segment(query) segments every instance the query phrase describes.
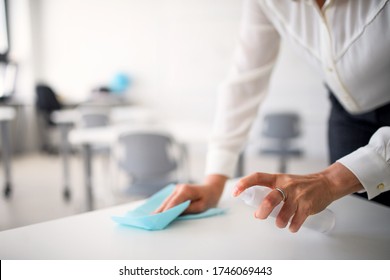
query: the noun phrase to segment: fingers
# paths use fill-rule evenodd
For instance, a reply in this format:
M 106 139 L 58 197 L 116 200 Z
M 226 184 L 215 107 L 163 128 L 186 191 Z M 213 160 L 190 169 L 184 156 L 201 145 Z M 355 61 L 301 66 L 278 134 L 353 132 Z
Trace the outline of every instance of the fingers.
M 260 206 L 255 213 L 255 217 L 259 219 L 264 219 L 268 218 L 268 217 L 274 209 L 276 207 L 282 202 L 282 198 L 278 191 L 274 190 L 269 193 L 264 199 Z
M 276 219 L 276 225 L 280 228 L 285 228 L 288 224 L 289 222 L 296 212 L 296 206 L 292 203 L 285 203 L 279 213 Z
M 300 207 L 302 208 L 298 208 L 290 224 L 289 229 L 293 233 L 298 231 L 301 227 L 309 215 L 309 213 L 306 208 Z
M 301 227 L 309 215 L 309 211 L 304 207 L 298 207 L 295 203 L 289 202 L 285 202 L 282 207 L 276 218 L 276 225 L 280 228 L 285 228 L 289 223 L 291 221 L 289 228 L 290 232 L 297 232 Z M 255 213 L 255 217 L 259 219 L 267 219 L 270 215 L 274 209 L 278 207 L 282 201 L 282 197 L 278 191 L 274 190 L 267 195 L 264 199 L 260 206 Z
M 160 213 L 173 207 L 187 200 L 186 197 L 184 190 L 183 192 L 184 185 L 177 185 L 175 189 L 171 195 L 167 197 L 159 207 L 154 211 L 155 215 L 156 213 Z
M 153 213 L 155 214 L 163 212 L 188 200 L 191 200 L 192 202 L 189 207 L 188 207 L 184 213 L 190 213 L 202 211 L 200 210 L 203 206 L 201 202 L 196 203 L 198 198 L 199 200 L 199 196 L 197 191 L 194 191 L 193 186 L 188 185 L 184 184 L 180 184 L 182 185 L 177 185 L 173 193 L 163 201 L 163 202 Z
M 274 210 L 279 212 L 276 218 L 276 225 L 280 228 L 285 228 L 289 223 L 291 221 L 289 228 L 290 232 L 297 232 L 305 221 L 309 215 L 309 208 L 304 206 L 299 207 L 295 201 L 291 200 L 284 203 L 280 210 L 275 210 L 280 204 L 283 200 L 283 196 L 275 189 L 266 196 L 261 204 L 255 213 L 255 217 L 259 219 L 267 219 Z
M 171 197 L 175 194 L 173 193 L 168 197 L 167 197 L 159 207 L 154 211 L 153 210 L 153 214 L 161 213 L 162 212 L 167 209 L 167 205 L 168 205 L 171 199 Z
M 277 174 L 273 174 L 263 173 L 257 172 L 245 177 L 244 177 L 238 181 L 233 192 L 233 196 L 237 196 L 246 189 L 253 186 L 258 185 L 270 187 L 273 187 L 275 184 Z

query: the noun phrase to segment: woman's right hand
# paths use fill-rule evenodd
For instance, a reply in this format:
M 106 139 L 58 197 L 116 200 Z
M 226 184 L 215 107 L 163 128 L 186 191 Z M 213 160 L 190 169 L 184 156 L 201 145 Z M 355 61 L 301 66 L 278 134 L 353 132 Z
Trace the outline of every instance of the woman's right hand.
M 163 212 L 185 201 L 189 200 L 192 202 L 189 206 L 184 212 L 184 214 L 199 213 L 213 207 L 216 207 L 220 198 L 222 194 L 223 190 L 227 177 L 222 175 L 208 175 L 205 180 L 205 184 L 177 184 L 175 189 L 171 195 L 165 199 L 163 203 L 154 212 L 155 214 Z

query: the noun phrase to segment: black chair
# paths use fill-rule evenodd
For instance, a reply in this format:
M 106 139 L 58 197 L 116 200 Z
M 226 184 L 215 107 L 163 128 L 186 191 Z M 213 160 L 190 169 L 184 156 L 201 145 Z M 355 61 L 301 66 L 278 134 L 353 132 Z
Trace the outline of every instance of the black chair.
M 38 121 L 38 128 L 40 131 L 42 142 L 41 150 L 45 152 L 52 153 L 58 152 L 58 148 L 55 148 L 54 144 L 50 143 L 49 130 L 55 126 L 51 118 L 51 114 L 55 111 L 63 108 L 63 105 L 61 104 L 52 88 L 47 85 L 43 84 L 38 84 L 36 87 L 36 106 Z
M 293 140 L 301 135 L 300 120 L 298 113 L 270 113 L 265 116 L 263 122 L 262 136 L 271 140 L 269 147 L 261 149 L 260 153 L 263 154 L 275 155 L 279 157 L 279 162 L 278 173 L 286 173 L 287 169 L 287 162 L 288 158 L 293 157 L 298 157 L 302 155 L 303 151 L 297 148 L 292 145 Z

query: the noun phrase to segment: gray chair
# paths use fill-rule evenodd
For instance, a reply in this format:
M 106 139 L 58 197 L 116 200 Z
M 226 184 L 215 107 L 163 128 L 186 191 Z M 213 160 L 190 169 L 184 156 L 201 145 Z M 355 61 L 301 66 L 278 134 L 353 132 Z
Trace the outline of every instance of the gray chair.
M 264 148 L 260 150 L 260 154 L 265 154 L 274 155 L 279 157 L 279 161 L 278 172 L 282 173 L 286 173 L 287 169 L 287 162 L 288 158 L 293 157 L 298 157 L 302 155 L 302 150 L 295 147 L 293 147 L 293 140 L 297 138 L 301 135 L 300 120 L 298 113 L 271 113 L 266 115 L 265 116 L 263 122 L 262 136 L 271 140 L 269 147 Z
M 128 175 L 129 181 L 129 185 L 127 192 L 132 195 L 148 197 L 161 189 L 168 184 L 176 182 L 180 179 L 186 180 L 185 178 L 181 178 L 185 168 L 186 158 L 186 153 L 185 146 L 178 143 L 168 134 L 161 132 L 144 131 L 146 132 L 138 131 L 140 132 L 130 132 L 124 133 L 119 137 L 118 148 L 116 151 L 116 156 L 120 169 Z
M 93 128 L 97 127 L 106 126 L 109 124 L 109 119 L 108 114 L 104 113 L 92 112 L 89 113 L 88 112 L 84 113 L 81 113 L 81 115 L 80 126 L 84 128 Z
M 109 111 L 105 109 L 85 107 L 79 107 L 80 117 L 78 125 L 81 128 L 85 129 L 102 127 L 110 125 Z M 106 154 L 108 155 L 110 151 L 109 145 L 96 144 L 91 147 L 94 153 Z

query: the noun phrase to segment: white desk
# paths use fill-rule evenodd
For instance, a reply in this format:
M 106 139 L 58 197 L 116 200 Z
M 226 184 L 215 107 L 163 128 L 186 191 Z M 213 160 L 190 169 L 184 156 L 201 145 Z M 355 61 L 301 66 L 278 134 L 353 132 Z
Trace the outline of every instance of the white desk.
M 156 121 L 156 117 L 151 110 L 138 106 L 134 106 L 98 107 L 90 107 L 87 105 L 80 105 L 79 107 L 71 109 L 58 110 L 53 112 L 51 118 L 53 122 L 57 124 L 66 123 L 71 123 L 76 124 L 80 122 L 81 116 L 83 112 L 89 112 L 104 113 L 108 114 L 111 123 L 117 124 L 122 123 L 153 123 Z
M 163 131 L 171 134 L 178 141 L 185 143 L 207 143 L 211 129 L 208 126 L 201 123 L 193 122 L 169 121 L 164 122 L 148 124 L 121 124 L 106 126 L 105 127 L 91 128 L 83 129 L 85 128 L 75 129 L 69 132 L 69 139 L 70 143 L 76 145 L 80 145 L 88 143 L 95 144 L 114 144 L 120 134 L 129 131 L 137 131 L 141 130 L 146 131 Z
M 253 209 L 245 205 L 241 201 L 230 196 L 230 191 L 226 190 L 219 207 L 229 208 L 226 214 L 204 219 L 174 222 L 163 231 L 146 231 L 130 227 L 119 226 L 109 218 L 113 215 L 122 215 L 127 211 L 135 207 L 139 202 L 133 203 L 25 227 L 0 232 L 0 259 L 148 259 L 152 260 L 165 259 L 390 259 L 390 209 L 355 197 L 346 197 L 334 203 L 330 207 L 336 214 L 336 226 L 331 234 L 326 235 L 303 228 L 295 235 L 286 230 L 278 229 L 274 224 L 274 219 L 260 221 L 253 218 Z
M 11 120 L 15 117 L 15 109 L 8 107 L 0 107 L 0 125 L 2 145 L 2 158 L 5 177 L 5 181 L 4 194 L 7 199 L 11 194 L 12 189 L 11 178 L 11 146 L 10 139 L 9 124 Z

